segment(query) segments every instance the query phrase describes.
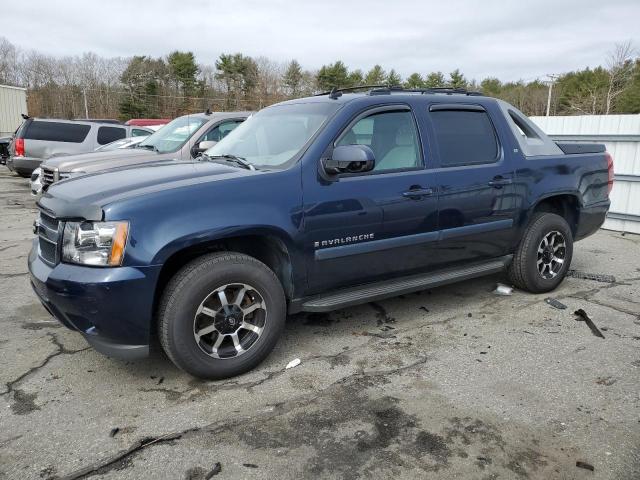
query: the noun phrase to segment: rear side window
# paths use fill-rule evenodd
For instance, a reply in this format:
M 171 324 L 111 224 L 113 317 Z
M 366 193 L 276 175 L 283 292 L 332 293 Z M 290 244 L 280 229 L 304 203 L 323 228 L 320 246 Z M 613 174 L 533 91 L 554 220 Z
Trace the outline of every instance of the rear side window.
M 36 120 L 30 123 L 26 128 L 23 135 L 23 139 L 75 143 L 82 143 L 85 139 L 91 128 L 89 125 L 57 122 L 45 122 Z
M 126 130 L 123 128 L 115 127 L 111 127 L 101 126 L 98 130 L 97 140 L 98 144 L 103 145 L 126 137 Z
M 475 110 L 471 111 L 463 110 L 440 110 L 429 112 L 435 132 L 436 140 L 440 154 L 441 167 L 492 163 L 497 161 L 499 150 L 495 130 L 488 115 L 485 111 Z

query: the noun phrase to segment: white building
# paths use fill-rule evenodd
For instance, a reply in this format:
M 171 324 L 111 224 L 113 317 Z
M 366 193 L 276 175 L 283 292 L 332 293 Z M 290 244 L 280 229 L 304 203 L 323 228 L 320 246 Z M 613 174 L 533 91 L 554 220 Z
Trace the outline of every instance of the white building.
M 615 177 L 611 200 L 612 204 L 603 228 L 619 231 L 631 232 L 640 234 L 640 114 L 635 114 L 621 115 L 552 116 L 548 117 L 530 117 L 538 126 L 555 140 L 562 141 L 590 142 L 605 143 L 608 152 L 613 156 Z
M 9 136 L 16 130 L 23 120 L 20 114 L 27 114 L 26 89 L 18 87 L 4 85 L 0 85 L 0 137 Z

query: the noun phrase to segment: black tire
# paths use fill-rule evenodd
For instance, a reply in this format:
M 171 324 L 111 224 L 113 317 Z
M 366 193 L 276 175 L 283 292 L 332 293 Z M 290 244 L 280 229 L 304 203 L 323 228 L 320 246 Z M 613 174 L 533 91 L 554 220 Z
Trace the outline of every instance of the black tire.
M 208 254 L 200 257 L 185 266 L 171 279 L 164 292 L 158 311 L 158 332 L 161 345 L 168 356 L 179 368 L 196 377 L 207 379 L 221 379 L 241 374 L 254 368 L 266 358 L 275 346 L 284 327 L 286 318 L 286 303 L 283 288 L 273 271 L 256 259 L 243 254 L 230 252 Z M 203 351 L 194 337 L 194 321 L 199 307 L 216 289 L 224 285 L 237 283 L 251 285 L 264 301 L 264 328 L 256 341 L 244 352 L 233 358 L 214 358 Z
M 513 260 L 508 269 L 509 278 L 516 287 L 532 293 L 541 293 L 553 290 L 562 282 L 570 266 L 573 250 L 573 237 L 571 229 L 564 218 L 556 214 L 544 212 L 539 212 L 534 214 L 514 255 Z M 544 278 L 538 267 L 538 249 L 545 237 L 552 232 L 558 232 L 563 236 L 564 243 L 563 262 L 553 278 Z

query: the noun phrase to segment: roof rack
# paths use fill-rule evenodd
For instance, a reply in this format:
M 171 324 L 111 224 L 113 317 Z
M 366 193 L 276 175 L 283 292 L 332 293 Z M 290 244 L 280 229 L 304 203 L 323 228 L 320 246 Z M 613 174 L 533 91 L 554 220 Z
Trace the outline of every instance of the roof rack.
M 419 89 L 405 89 L 401 87 L 382 87 L 384 88 L 371 90 L 369 93 L 371 95 L 391 93 L 393 91 L 400 91 L 408 93 L 433 94 L 441 94 L 452 95 L 454 94 L 472 96 L 482 96 L 482 92 L 473 91 L 469 91 L 463 88 L 439 87 L 435 87 Z
M 360 86 L 340 88 L 333 87 L 331 91 L 327 91 L 313 95 L 316 96 L 320 96 L 329 95 L 330 98 L 335 99 L 339 98 L 343 93 L 355 91 L 360 90 L 372 89 L 385 88 L 390 88 L 385 85 L 362 85 Z
M 386 85 L 361 85 L 361 86 L 338 88 L 334 87 L 331 91 L 322 92 L 313 96 L 322 96 L 327 95 L 332 99 L 337 99 L 344 93 L 362 90 L 369 90 L 368 95 L 376 95 L 389 94 L 393 92 L 415 93 L 426 94 L 436 94 L 478 96 L 482 96 L 482 92 L 473 91 L 469 91 L 463 88 L 437 87 L 418 89 L 406 89 L 399 85 L 392 86 Z

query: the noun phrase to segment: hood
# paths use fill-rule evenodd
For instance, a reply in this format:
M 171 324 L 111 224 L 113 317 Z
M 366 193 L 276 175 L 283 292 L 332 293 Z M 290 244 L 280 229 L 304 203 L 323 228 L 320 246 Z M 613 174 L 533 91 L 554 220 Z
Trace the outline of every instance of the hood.
M 140 148 L 126 148 L 109 151 L 85 153 L 76 155 L 62 156 L 50 158 L 43 162 L 43 167 L 54 168 L 58 168 L 60 172 L 68 173 L 71 172 L 83 172 L 88 173 L 95 172 L 109 168 L 131 165 L 135 163 L 143 163 L 149 161 L 155 161 L 168 158 L 172 158 L 173 154 L 159 154 L 156 152 Z
M 61 181 L 52 185 L 37 202 L 39 206 L 60 218 L 83 218 L 87 220 L 102 220 L 102 207 L 111 203 L 142 195 L 237 177 L 259 174 L 258 172 L 211 162 L 190 161 L 186 162 L 172 161 L 153 163 L 142 166 L 113 169 L 104 172 L 86 175 Z

